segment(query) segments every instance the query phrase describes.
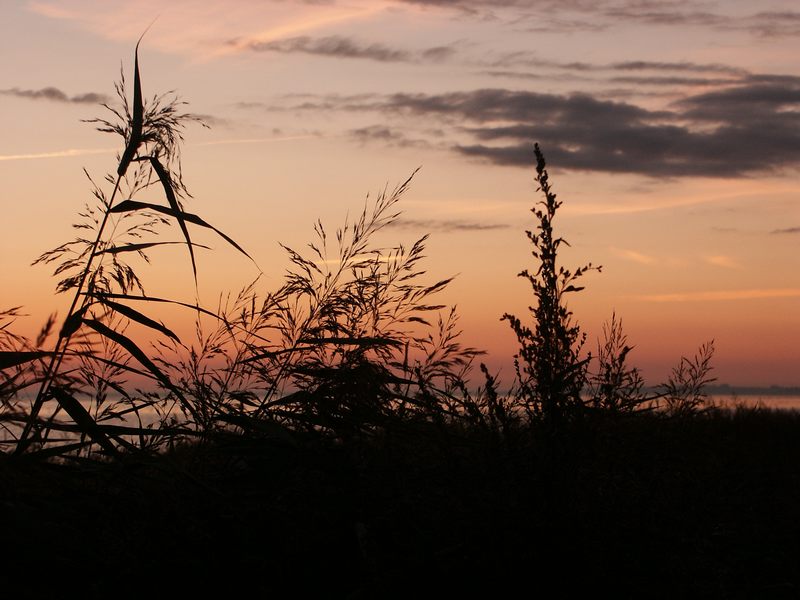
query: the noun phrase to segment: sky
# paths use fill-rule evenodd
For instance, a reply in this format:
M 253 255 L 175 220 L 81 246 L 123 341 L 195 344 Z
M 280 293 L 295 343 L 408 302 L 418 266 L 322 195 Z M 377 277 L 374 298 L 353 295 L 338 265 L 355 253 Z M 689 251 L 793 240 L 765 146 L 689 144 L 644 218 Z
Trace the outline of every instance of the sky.
M 238 241 L 257 261 L 264 291 L 276 290 L 288 263 L 279 243 L 300 249 L 313 239 L 313 223 L 319 218 L 331 231 L 364 207 L 365 198 L 400 183 L 421 166 L 400 204 L 402 219 L 378 238 L 386 245 L 410 244 L 429 233 L 425 266 L 431 281 L 456 276 L 439 300 L 458 307 L 464 343 L 487 350 L 483 360 L 507 382 L 517 342 L 502 313 L 526 317 L 534 296 L 518 272 L 536 267 L 525 231 L 535 226 L 529 209 L 537 202 L 532 144 L 541 144 L 561 207 L 554 227 L 571 245 L 560 257 L 566 267 L 600 263 L 603 272 L 587 274 L 569 304 L 594 350 L 603 325 L 615 312 L 635 349 L 628 357 L 653 385 L 707 340 L 715 342 L 714 376 L 731 385 L 800 385 L 800 22 L 797 0 L 342 0 L 176 0 L 166 3 L 149 0 L 4 0 L 0 5 L 0 193 L 4 225 L 0 243 L 0 309 L 22 305 L 27 316 L 14 326 L 31 335 L 54 310 L 63 316 L 68 298 L 55 295 L 51 268 L 30 265 L 40 253 L 72 238 L 78 212 L 93 198 L 83 168 L 102 186 L 104 173 L 115 171 L 120 142 L 83 121 L 106 114 L 101 102 L 112 102 L 121 68 L 131 81 L 134 45 L 147 26 L 139 55 L 145 97 L 174 90 L 210 127 L 188 126 L 182 151 L 183 179 L 193 196 L 187 207 Z M 259 275 L 258 267 L 216 238 L 207 238 L 214 251 L 197 251 L 200 300 L 214 306 L 221 291 L 239 289 Z M 149 294 L 193 301 L 195 291 L 186 253 L 164 248 L 142 274 Z

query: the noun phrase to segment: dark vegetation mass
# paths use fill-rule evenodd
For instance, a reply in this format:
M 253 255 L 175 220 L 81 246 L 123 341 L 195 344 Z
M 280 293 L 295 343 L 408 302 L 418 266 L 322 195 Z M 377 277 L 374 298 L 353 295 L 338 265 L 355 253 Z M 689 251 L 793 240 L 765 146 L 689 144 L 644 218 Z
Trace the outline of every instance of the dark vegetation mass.
M 800 498 L 798 416 L 759 409 L 722 410 L 706 402 L 714 343 L 681 360 L 666 383 L 653 390 L 629 361 L 631 347 L 615 314 L 606 325 L 593 355 L 566 302 L 596 265 L 567 269 L 556 260 L 563 244 L 554 227 L 559 207 L 541 150 L 534 146 L 535 176 L 542 199 L 532 210 L 532 269 L 519 273 L 533 288 L 531 315 L 503 315 L 518 340 L 513 382 L 502 382 L 478 361 L 481 351 L 463 345 L 455 312 L 435 300 L 450 280 L 428 281 L 422 265 L 426 239 L 388 249 L 373 245 L 374 234 L 400 217 L 396 205 L 412 180 L 381 194 L 330 237 L 320 221 L 305 254 L 286 247 L 290 266 L 278 290 L 262 294 L 259 279 L 210 309 L 193 300 L 150 297 L 135 269 L 158 246 L 182 246 L 196 280 L 195 231 L 205 228 L 252 261 L 238 242 L 184 207 L 191 197 L 181 177 L 180 152 L 184 124 L 197 119 L 173 96 L 144 97 L 136 53 L 132 102 L 123 77 L 117 87 L 119 102 L 93 124 L 123 140 L 116 170 L 92 186 L 93 199 L 79 214 L 76 237 L 35 260 L 54 267 L 58 291 L 73 297 L 64 319 L 50 318 L 34 341 L 13 333 L 19 307 L 0 312 L 0 495 L 3 538 L 0 587 L 18 598 L 78 593 L 90 597 L 290 590 L 352 598 L 509 591 L 520 586 L 530 595 L 557 586 L 562 596 L 581 590 L 613 589 L 622 597 L 693 595 L 720 597 L 790 597 L 797 594 L 800 527 L 793 513 Z M 183 341 L 156 316 L 169 303 L 196 317 L 196 340 Z M 179 241 L 163 234 L 173 225 Z

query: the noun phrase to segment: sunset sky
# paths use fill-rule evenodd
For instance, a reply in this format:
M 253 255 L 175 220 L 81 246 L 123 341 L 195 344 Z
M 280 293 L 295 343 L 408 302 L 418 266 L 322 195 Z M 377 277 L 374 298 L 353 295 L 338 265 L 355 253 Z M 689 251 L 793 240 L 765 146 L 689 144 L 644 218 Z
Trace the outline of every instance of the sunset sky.
M 485 361 L 508 382 L 516 340 L 501 314 L 524 315 L 533 299 L 529 285 L 515 274 L 534 265 L 524 230 L 534 225 L 529 210 L 535 202 L 533 143 L 541 143 L 562 208 L 555 227 L 572 244 L 562 259 L 565 265 L 601 264 L 604 271 L 585 276 L 586 290 L 569 301 L 594 350 L 603 322 L 615 311 L 635 348 L 631 358 L 653 385 L 705 341 L 715 339 L 715 376 L 732 385 L 800 385 L 800 52 L 800 7 L 796 0 L 278 0 L 126 0 L 4 0 L 0 5 L 0 190 L 3 212 L 0 242 L 0 309 L 22 305 L 29 316 L 14 326 L 31 335 L 53 310 L 64 316 L 66 298 L 55 296 L 51 268 L 30 265 L 39 254 L 73 237 L 71 225 L 91 195 L 83 167 L 98 181 L 115 170 L 119 141 L 80 120 L 105 115 L 99 102 L 112 102 L 121 65 L 132 80 L 134 44 L 155 18 L 139 49 L 144 96 L 175 90 L 211 127 L 189 126 L 183 151 L 184 181 L 194 196 L 188 208 L 236 239 L 262 267 L 264 292 L 278 287 L 287 262 L 278 242 L 299 249 L 312 239 L 317 217 L 331 230 L 363 207 L 365 196 L 400 183 L 421 166 L 401 204 L 403 220 L 380 236 L 382 244 L 409 244 L 429 232 L 426 266 L 430 280 L 458 275 L 440 300 L 458 305 L 465 343 L 486 349 Z M 255 266 L 216 238 L 197 236 L 215 250 L 198 252 L 199 297 L 214 306 L 221 290 L 237 290 L 259 275 Z M 193 301 L 194 287 L 186 253 L 169 248 L 156 250 L 143 276 L 148 293 Z

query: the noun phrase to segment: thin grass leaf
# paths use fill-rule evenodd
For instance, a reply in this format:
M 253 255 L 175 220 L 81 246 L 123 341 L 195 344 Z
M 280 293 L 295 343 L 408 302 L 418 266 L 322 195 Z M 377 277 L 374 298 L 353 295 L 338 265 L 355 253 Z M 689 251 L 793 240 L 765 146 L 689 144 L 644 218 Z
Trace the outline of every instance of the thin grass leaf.
M 152 210 L 177 218 L 174 210 L 163 206 L 131 200 L 130 199 L 122 202 L 111 209 L 110 212 L 115 213 L 130 212 L 138 210 Z M 232 239 L 221 231 L 209 224 L 197 215 L 181 211 L 177 211 L 181 213 L 181 217 L 187 222 L 200 226 L 211 229 L 254 263 L 256 264 L 253 258 L 240 246 Z
M 153 247 L 165 245 L 183 245 L 184 242 L 167 241 L 169 242 L 153 242 L 145 243 L 127 244 L 123 246 L 117 246 L 96 252 L 97 255 L 104 254 L 116 254 L 128 252 L 138 252 Z M 192 243 L 192 246 L 210 250 L 210 247 L 200 244 Z
M 103 296 L 97 296 L 99 302 L 117 312 L 145 326 L 158 331 L 180 343 L 178 336 L 163 324 L 151 319 L 138 311 L 128 306 L 113 301 Z
M 297 442 L 289 429 L 276 422 L 252 417 L 247 415 L 227 414 L 222 414 L 217 417 L 217 420 L 237 426 L 249 433 L 256 432 L 263 434 L 267 436 L 284 442 L 292 446 L 296 446 Z
M 139 301 L 174 304 L 195 310 L 219 320 L 225 320 L 222 316 L 208 310 L 195 305 L 173 300 L 156 297 L 142 296 L 135 296 L 127 294 L 107 293 L 100 294 L 94 294 L 93 297 L 97 297 L 122 299 L 135 301 Z
M 144 353 L 134 342 L 122 334 L 111 329 L 104 324 L 94 319 L 87 319 L 83 322 L 97 332 L 107 338 L 115 342 L 124 348 L 162 383 L 167 388 L 173 392 L 182 402 L 185 407 L 196 417 L 194 410 L 177 387 L 171 381 Z
M 57 446 L 53 446 L 27 453 L 26 457 L 30 460 L 36 459 L 37 460 L 61 456 L 73 451 L 82 449 L 88 446 L 92 442 L 84 441 Z
M 119 369 L 153 380 L 157 380 L 153 374 L 110 359 L 104 358 L 97 353 L 87 352 L 76 352 L 70 354 L 77 356 L 82 356 L 89 360 L 99 362 L 115 368 Z
M 142 141 L 142 135 L 144 115 L 140 74 L 138 62 L 138 48 L 144 34 L 144 32 L 137 42 L 135 49 L 135 57 L 133 110 L 131 122 L 131 131 L 127 146 L 121 158 L 117 171 L 119 177 L 124 176 Z
M 29 351 L 25 352 L 21 351 L 0 351 L 0 370 L 5 369 L 23 364 L 43 357 L 52 355 L 52 352 L 40 351 Z
M 117 450 L 104 433 L 100 431 L 97 424 L 80 402 L 60 386 L 52 386 L 50 392 L 60 405 L 73 420 L 81 432 L 87 435 L 95 442 L 112 455 L 116 454 Z
M 386 345 L 401 346 L 404 344 L 400 341 L 387 338 L 369 337 L 318 337 L 314 338 L 306 338 L 300 339 L 298 343 L 312 344 L 317 345 L 325 344 L 340 345 L 353 345 L 366 347 Z
M 182 428 L 168 427 L 150 429 L 141 427 L 121 425 L 101 424 L 95 424 L 96 432 L 113 437 L 117 440 L 117 436 L 124 435 L 148 435 L 152 436 L 159 435 L 193 435 L 198 436 L 203 434 Z M 52 428 L 60 431 L 81 433 L 81 430 L 76 425 L 64 423 L 53 424 Z M 127 442 L 123 442 L 127 446 L 131 445 Z
M 89 307 L 88 303 L 77 311 L 69 315 L 62 326 L 59 335 L 60 339 L 66 339 L 72 336 L 80 328 L 83 318 Z
M 190 254 L 195 282 L 197 277 L 196 263 L 192 244 L 182 211 L 177 201 L 171 177 L 156 156 L 150 156 L 150 162 L 158 177 L 164 189 L 167 199 L 184 236 Z
M 289 348 L 285 348 L 280 350 L 263 352 L 245 359 L 240 360 L 240 364 L 245 364 L 258 361 L 267 358 L 272 358 L 284 354 L 289 354 L 297 352 L 310 351 L 315 349 L 315 346 L 294 346 Z

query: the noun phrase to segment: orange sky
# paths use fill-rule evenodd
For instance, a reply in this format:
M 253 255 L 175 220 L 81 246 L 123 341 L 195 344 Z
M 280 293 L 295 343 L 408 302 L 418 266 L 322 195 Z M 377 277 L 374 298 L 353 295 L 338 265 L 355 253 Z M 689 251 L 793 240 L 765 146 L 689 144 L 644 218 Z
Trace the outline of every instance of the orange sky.
M 261 266 L 265 291 L 277 287 L 287 263 L 278 242 L 300 249 L 311 238 L 317 217 L 331 229 L 362 208 L 365 195 L 399 183 L 422 165 L 402 203 L 405 222 L 381 234 L 383 244 L 407 244 L 430 232 L 426 266 L 432 280 L 458 274 L 441 301 L 458 305 L 465 343 L 488 349 L 487 362 L 509 381 L 515 342 L 502 313 L 524 314 L 533 297 L 517 272 L 533 265 L 524 230 L 532 226 L 529 209 L 538 199 L 533 183 L 533 141 L 541 144 L 563 207 L 556 226 L 573 246 L 563 256 L 566 265 L 603 264 L 603 273 L 586 275 L 586 290 L 570 304 L 594 347 L 602 324 L 615 310 L 636 348 L 631 357 L 652 384 L 662 380 L 681 357 L 712 337 L 716 342 L 715 373 L 721 382 L 742 385 L 800 385 L 800 184 L 800 69 L 797 65 L 800 14 L 791 0 L 694 2 L 463 0 L 334 0 L 327 2 L 189 1 L 11 0 L 0 5 L 4 34 L 0 42 L 0 183 L 5 225 L 0 244 L 0 309 L 22 304 L 31 316 L 16 325 L 32 333 L 52 310 L 66 310 L 47 268 L 29 266 L 36 255 L 72 237 L 76 214 L 91 197 L 82 167 L 98 180 L 116 167 L 117 140 L 80 121 L 104 113 L 97 101 L 112 97 L 121 62 L 130 78 L 134 42 L 157 14 L 140 52 L 145 96 L 175 89 L 212 128 L 189 127 L 183 152 L 184 180 L 194 196 L 189 208 L 239 241 Z M 200 299 L 213 306 L 220 291 L 242 287 L 259 273 L 252 263 L 213 237 L 196 235 L 215 250 L 198 252 Z M 161 248 L 144 278 L 149 293 L 191 301 L 195 293 L 185 251 Z M 190 322 L 169 325 L 190 332 Z

